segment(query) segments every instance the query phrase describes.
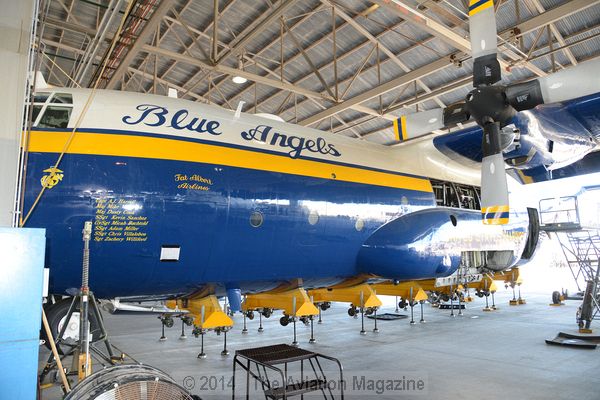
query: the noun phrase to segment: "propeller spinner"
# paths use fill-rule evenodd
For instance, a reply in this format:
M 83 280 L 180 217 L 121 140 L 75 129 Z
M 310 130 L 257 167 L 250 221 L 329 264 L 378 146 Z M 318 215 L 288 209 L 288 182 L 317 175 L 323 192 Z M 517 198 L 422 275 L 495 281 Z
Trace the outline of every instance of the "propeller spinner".
M 469 25 L 473 63 L 473 89 L 467 96 L 464 102 L 442 109 L 440 108 L 403 116 L 393 124 L 399 141 L 424 135 L 434 130 L 451 127 L 456 124 L 473 120 L 483 129 L 481 184 L 481 210 L 484 224 L 507 224 L 509 220 L 509 202 L 501 133 L 501 128 L 505 126 L 518 111 L 531 109 L 539 105 L 569 100 L 591 94 L 600 92 L 600 58 L 581 63 L 576 66 L 531 81 L 505 86 L 495 84 L 501 80 L 501 68 L 497 56 L 496 22 L 493 0 L 470 0 L 469 9 Z

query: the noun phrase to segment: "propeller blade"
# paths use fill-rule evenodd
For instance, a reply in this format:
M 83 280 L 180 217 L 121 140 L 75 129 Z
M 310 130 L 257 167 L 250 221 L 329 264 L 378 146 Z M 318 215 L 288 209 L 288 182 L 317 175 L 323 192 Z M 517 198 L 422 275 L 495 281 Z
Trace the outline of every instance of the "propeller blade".
M 394 131 L 396 140 L 401 141 L 418 137 L 425 135 L 439 129 L 451 127 L 459 123 L 464 123 L 470 120 L 470 115 L 466 107 L 465 103 L 458 103 L 443 109 L 439 108 L 411 114 L 405 115 L 394 121 Z
M 481 175 L 481 203 L 482 219 L 484 224 L 495 225 L 507 224 L 509 221 L 509 205 L 508 190 L 504 159 L 501 148 L 500 128 L 498 123 L 488 123 L 483 126 L 484 134 L 482 147 L 483 151 L 483 155 Z
M 474 60 L 473 73 L 475 87 L 482 85 L 491 85 L 501 80 L 501 70 L 500 65 L 497 59 L 497 32 L 494 5 L 493 0 L 470 0 L 469 5 L 469 26 L 472 56 Z
M 546 104 L 571 100 L 577 98 L 600 92 L 600 57 L 577 65 L 543 77 L 530 81 L 518 84 L 508 86 L 506 90 L 506 95 L 508 100 L 512 107 L 518 111 L 531 109 L 540 104 Z
M 444 127 L 443 114 L 443 109 L 439 108 L 406 115 L 405 115 L 394 121 L 394 132 L 397 141 L 402 141 L 422 136 L 436 130 Z

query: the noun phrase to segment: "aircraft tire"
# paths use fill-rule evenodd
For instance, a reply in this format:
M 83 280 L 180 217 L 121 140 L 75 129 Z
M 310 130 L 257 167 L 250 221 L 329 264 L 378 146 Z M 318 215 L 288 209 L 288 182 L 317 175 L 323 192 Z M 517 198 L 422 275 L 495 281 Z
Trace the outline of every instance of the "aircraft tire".
M 72 301 L 72 298 L 65 298 L 54 304 L 48 306 L 45 310 L 48 322 L 53 338 L 56 340 L 62 322 L 63 323 Z M 100 336 L 99 325 L 97 320 L 92 315 L 90 318 L 90 330 L 92 334 L 92 341 L 95 341 Z M 73 341 L 79 336 L 78 327 L 79 325 L 77 320 L 76 326 L 68 327 L 65 336 L 67 337 L 76 335 L 76 337 Z M 45 331 L 42 326 L 42 337 L 45 341 L 45 346 L 49 349 L 51 349 L 48 338 Z M 79 312 L 79 306 L 77 305 L 74 312 Z
M 559 291 L 554 291 L 552 294 L 552 300 L 553 304 L 560 304 L 561 302 L 561 295 Z

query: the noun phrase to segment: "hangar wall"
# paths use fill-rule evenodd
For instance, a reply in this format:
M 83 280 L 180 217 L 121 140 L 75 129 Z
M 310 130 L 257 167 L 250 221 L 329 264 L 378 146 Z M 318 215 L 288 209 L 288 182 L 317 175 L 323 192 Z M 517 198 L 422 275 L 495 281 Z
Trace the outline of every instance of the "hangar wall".
M 2 91 L 0 98 L 0 226 L 11 226 L 13 222 L 16 187 L 16 178 L 18 170 L 19 141 L 26 84 L 28 61 L 28 56 L 34 10 L 34 0 L 0 0 L 0 64 L 0 87 Z

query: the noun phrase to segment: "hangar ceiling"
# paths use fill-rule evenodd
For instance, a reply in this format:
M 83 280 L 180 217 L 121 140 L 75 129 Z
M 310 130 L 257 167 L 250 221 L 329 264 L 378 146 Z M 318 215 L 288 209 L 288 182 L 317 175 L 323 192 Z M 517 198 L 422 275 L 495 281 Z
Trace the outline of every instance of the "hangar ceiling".
M 245 101 L 244 111 L 277 114 L 287 121 L 363 140 L 389 145 L 395 144 L 391 121 L 401 115 L 462 101 L 472 86 L 467 17 L 468 0 L 49 0 L 42 0 L 38 30 L 39 68 L 50 84 L 58 86 L 104 88 L 166 95 L 169 88 L 177 89 L 179 97 L 235 109 L 240 101 Z M 504 61 L 504 82 L 516 82 L 543 75 L 600 56 L 600 0 L 495 0 L 499 39 L 499 55 Z M 247 78 L 245 83 L 233 83 L 233 76 Z

